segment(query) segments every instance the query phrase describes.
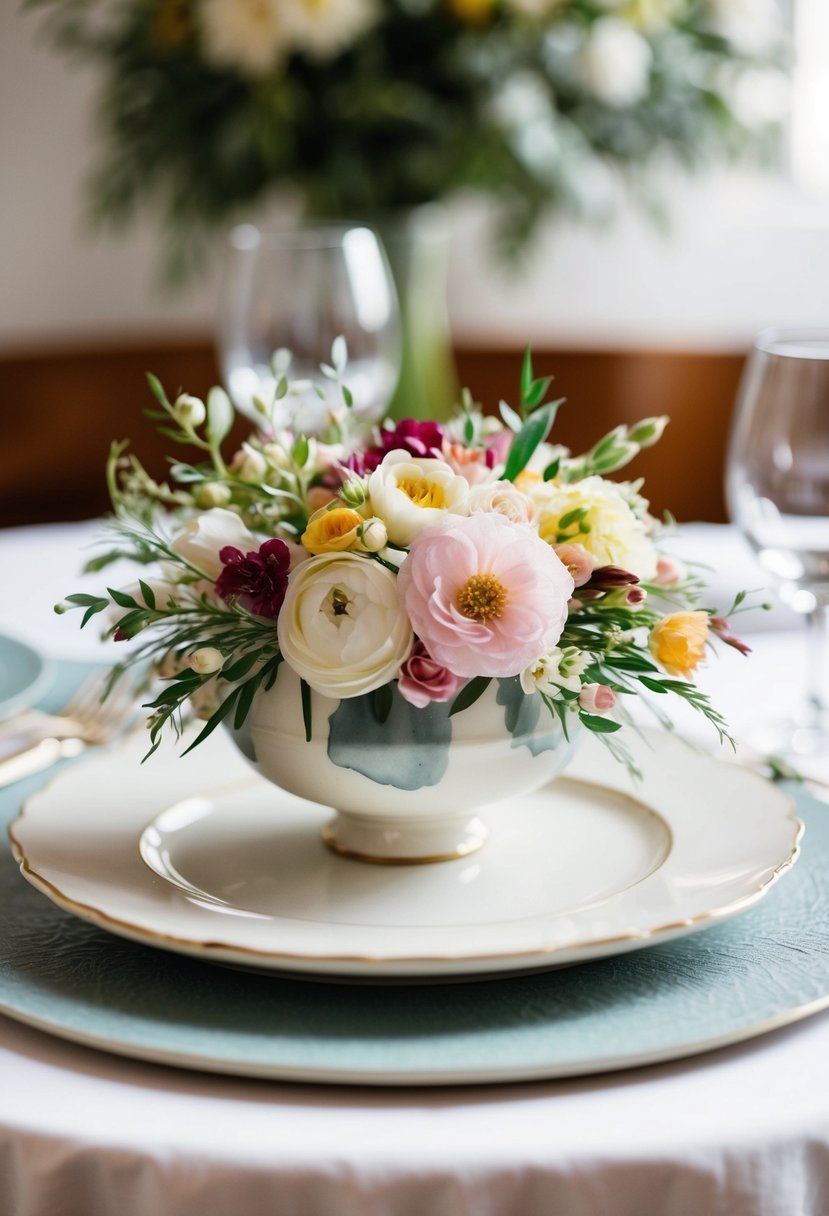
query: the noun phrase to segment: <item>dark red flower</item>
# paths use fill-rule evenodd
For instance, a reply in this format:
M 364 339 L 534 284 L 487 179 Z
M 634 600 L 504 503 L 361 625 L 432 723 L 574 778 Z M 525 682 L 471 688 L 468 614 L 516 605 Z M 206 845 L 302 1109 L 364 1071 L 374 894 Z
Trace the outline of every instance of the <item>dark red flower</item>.
M 410 418 L 398 421 L 393 428 L 382 428 L 379 432 L 379 442 L 367 448 L 362 458 L 362 467 L 357 472 L 370 473 L 380 464 L 387 453 L 396 450 L 404 450 L 417 457 L 441 457 L 444 432 L 439 424 L 431 420 L 422 421 Z
M 252 551 L 245 554 L 233 546 L 224 546 L 218 554 L 224 566 L 216 582 L 216 591 L 224 599 L 233 599 L 250 611 L 262 617 L 274 618 L 278 615 L 287 589 L 290 554 L 285 543 L 277 538 L 263 542 L 257 553 Z

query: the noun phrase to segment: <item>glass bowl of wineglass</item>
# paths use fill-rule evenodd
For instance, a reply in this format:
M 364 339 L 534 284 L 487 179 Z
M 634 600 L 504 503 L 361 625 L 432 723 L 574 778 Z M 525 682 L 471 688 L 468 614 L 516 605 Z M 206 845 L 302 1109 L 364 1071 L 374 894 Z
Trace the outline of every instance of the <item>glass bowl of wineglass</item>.
M 745 368 L 737 400 L 728 453 L 726 491 L 731 518 L 748 539 L 779 598 L 806 620 L 804 667 L 800 700 L 787 720 L 774 719 L 771 714 L 748 732 L 746 742 L 764 755 L 778 757 L 798 767 L 802 762 L 829 756 L 829 732 L 827 646 L 827 607 L 829 603 L 829 329 L 767 329 L 758 334 Z
M 352 395 L 354 416 L 367 425 L 380 420 L 386 411 L 399 377 L 401 350 L 398 301 L 383 247 L 375 231 L 363 224 L 318 223 L 281 230 L 239 225 L 230 232 L 219 301 L 218 350 L 225 384 L 238 411 L 261 424 L 254 397 L 271 404 L 290 351 L 290 378 L 304 385 L 304 390 L 279 404 L 278 426 L 309 435 L 324 434 L 328 410 L 316 389 L 323 380 L 319 365 L 331 362 L 333 341 L 344 337 L 348 352 L 346 383 Z

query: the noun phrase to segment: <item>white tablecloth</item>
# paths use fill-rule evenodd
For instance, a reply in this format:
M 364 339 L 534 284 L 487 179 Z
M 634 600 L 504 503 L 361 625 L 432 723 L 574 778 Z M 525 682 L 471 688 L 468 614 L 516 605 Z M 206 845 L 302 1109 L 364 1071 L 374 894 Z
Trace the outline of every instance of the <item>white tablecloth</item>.
M 829 1016 L 824 1014 L 746 1044 L 682 1062 L 576 1081 L 462 1089 L 372 1091 L 237 1080 L 144 1065 L 73 1046 L 0 1017 L 0 1216 L 387 1216 L 825 1216 L 829 1209 Z M 0 628 L 66 657 L 101 656 L 95 636 L 78 635 L 75 619 L 50 616 L 49 602 L 77 587 L 78 545 L 89 529 L 73 526 L 0 532 L 0 568 L 4 576 Z M 778 613 L 777 631 L 756 633 L 751 661 L 730 652 L 710 667 L 704 682 L 738 727 L 748 706 L 791 698 L 802 640 Z M 727 530 L 705 527 L 683 533 L 676 546 L 699 553 L 731 584 L 757 586 L 758 575 L 738 540 Z

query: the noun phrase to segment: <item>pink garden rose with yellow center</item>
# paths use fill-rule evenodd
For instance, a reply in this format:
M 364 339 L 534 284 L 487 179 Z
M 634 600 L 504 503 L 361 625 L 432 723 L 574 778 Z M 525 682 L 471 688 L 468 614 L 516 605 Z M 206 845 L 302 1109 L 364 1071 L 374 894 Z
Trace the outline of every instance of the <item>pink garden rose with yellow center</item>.
M 513 677 L 557 644 L 566 620 L 567 605 L 574 588 L 573 578 L 554 552 L 531 528 L 513 524 L 499 514 L 481 514 L 468 517 L 444 518 L 416 535 L 398 576 L 398 590 L 415 634 L 422 640 L 433 660 L 458 676 Z

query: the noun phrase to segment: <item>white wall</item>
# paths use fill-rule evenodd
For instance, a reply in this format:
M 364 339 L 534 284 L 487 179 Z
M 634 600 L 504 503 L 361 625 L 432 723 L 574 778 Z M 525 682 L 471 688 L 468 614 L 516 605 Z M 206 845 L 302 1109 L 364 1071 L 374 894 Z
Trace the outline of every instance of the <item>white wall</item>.
M 791 187 L 746 176 L 724 175 L 706 182 L 673 181 L 674 227 L 671 238 L 662 236 L 639 215 L 629 213 L 604 231 L 552 222 L 518 278 L 505 276 L 486 254 L 484 208 L 466 203 L 453 210 L 455 233 L 450 281 L 450 309 L 455 332 L 461 339 L 502 344 L 520 342 L 714 349 L 742 349 L 756 329 L 771 323 L 829 323 L 829 205 L 797 199 Z M 156 248 L 150 220 L 121 237 L 93 237 L 82 228 L 82 177 L 91 160 L 90 105 L 94 84 L 89 75 L 37 43 L 38 15 L 18 13 L 15 0 L 0 0 L 0 352 L 80 341 L 91 344 L 112 336 L 205 332 L 211 328 L 217 288 L 215 270 L 185 295 L 171 298 L 160 291 L 154 277 Z

